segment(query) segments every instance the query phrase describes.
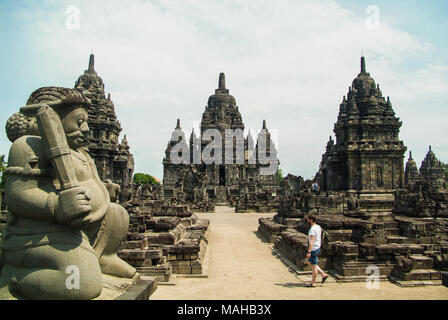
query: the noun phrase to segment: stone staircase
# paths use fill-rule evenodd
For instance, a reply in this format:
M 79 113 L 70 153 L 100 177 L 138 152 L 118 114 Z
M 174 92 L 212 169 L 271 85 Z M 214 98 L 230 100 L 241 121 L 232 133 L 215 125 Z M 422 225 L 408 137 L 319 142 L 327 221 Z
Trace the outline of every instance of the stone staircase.
M 215 193 L 217 205 L 226 205 L 228 204 L 227 193 L 227 188 L 224 186 L 220 186 L 216 188 L 216 195 Z

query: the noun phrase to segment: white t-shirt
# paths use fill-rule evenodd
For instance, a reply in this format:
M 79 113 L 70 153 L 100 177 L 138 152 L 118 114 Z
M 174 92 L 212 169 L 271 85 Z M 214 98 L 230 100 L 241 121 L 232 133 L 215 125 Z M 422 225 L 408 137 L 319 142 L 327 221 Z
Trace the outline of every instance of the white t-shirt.
M 310 228 L 308 235 L 308 237 L 312 235 L 314 236 L 314 240 L 312 248 L 311 252 L 312 251 L 316 251 L 314 250 L 320 249 L 321 245 L 321 236 L 322 230 L 320 226 L 316 224 L 314 226 Z M 309 240 L 310 242 L 310 239 Z

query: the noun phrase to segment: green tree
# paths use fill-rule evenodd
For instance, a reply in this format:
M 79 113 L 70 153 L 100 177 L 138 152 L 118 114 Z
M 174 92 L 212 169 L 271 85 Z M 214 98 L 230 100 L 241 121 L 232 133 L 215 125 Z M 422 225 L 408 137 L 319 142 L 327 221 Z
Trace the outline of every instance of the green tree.
M 283 175 L 282 169 L 279 168 L 278 173 L 278 177 L 280 185 L 281 184 L 283 180 L 284 176 Z
M 6 177 L 4 173 L 7 165 L 6 160 L 5 162 L 6 156 L 4 154 L 0 156 L 0 170 L 1 174 L 0 189 L 3 189 L 5 184 L 5 179 Z
M 159 183 L 154 177 L 148 174 L 140 173 L 135 173 L 133 179 L 134 183 L 137 184 L 149 184 L 158 185 Z

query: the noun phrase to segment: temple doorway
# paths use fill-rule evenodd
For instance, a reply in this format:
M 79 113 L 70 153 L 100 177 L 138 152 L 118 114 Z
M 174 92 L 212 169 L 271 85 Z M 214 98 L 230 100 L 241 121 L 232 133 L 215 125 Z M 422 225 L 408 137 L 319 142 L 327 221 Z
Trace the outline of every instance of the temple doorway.
M 219 172 L 219 185 L 221 186 L 225 186 L 226 184 L 226 174 L 225 167 L 223 166 L 221 166 Z

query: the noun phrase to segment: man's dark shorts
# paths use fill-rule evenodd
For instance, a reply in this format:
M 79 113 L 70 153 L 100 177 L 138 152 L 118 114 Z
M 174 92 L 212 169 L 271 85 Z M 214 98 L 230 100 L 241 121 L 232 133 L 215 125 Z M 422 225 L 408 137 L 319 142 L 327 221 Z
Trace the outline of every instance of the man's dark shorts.
M 312 251 L 311 250 L 310 257 L 308 260 L 312 265 L 317 265 L 318 263 L 318 254 L 320 253 L 320 249 L 316 249 L 318 250 Z

